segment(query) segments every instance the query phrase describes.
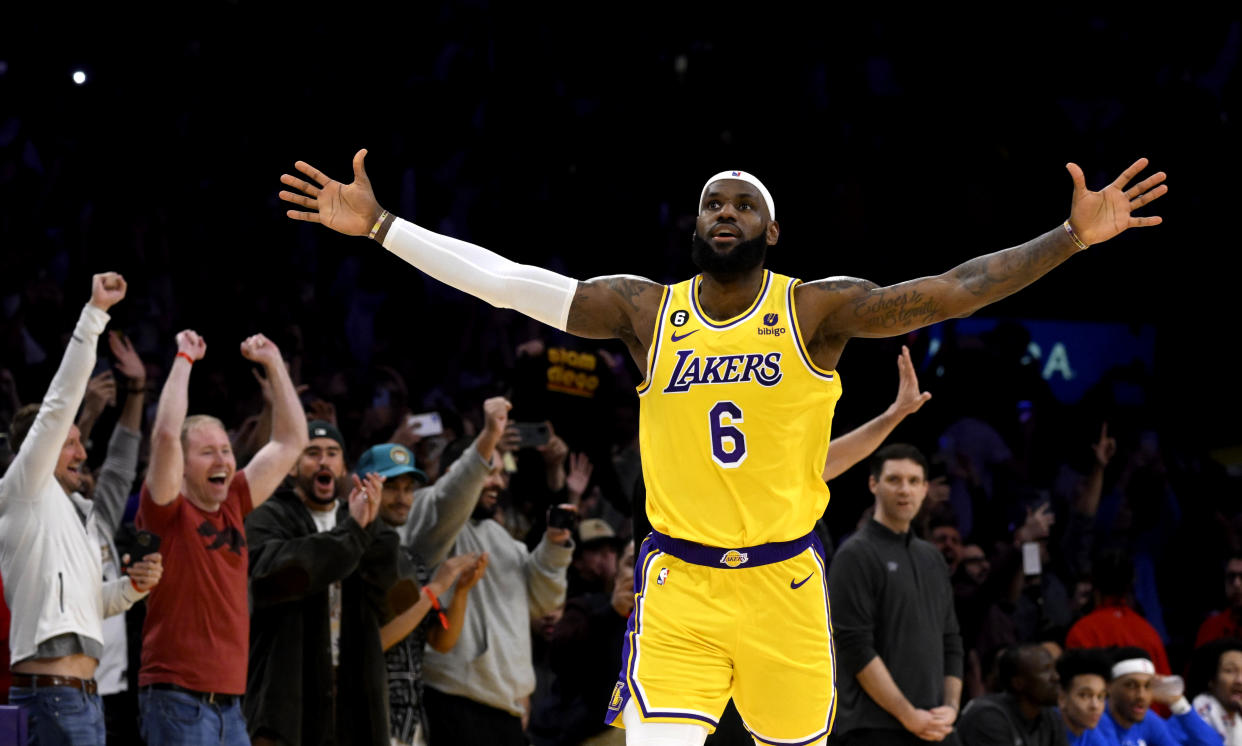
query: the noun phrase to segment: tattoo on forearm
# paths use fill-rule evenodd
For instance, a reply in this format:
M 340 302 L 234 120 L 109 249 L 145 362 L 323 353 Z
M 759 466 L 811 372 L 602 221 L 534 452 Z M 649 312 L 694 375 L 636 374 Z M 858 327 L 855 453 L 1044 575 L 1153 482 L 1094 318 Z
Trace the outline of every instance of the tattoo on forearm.
M 903 327 L 914 323 L 925 324 L 933 322 L 940 307 L 932 297 L 915 289 L 909 289 L 900 293 L 884 290 L 864 296 L 854 302 L 854 311 L 856 318 L 863 319 L 869 324 L 876 324 L 884 328 Z
M 1022 245 L 970 260 L 954 270 L 953 275 L 967 292 L 978 297 L 989 297 L 992 301 L 1001 298 L 1026 286 L 1065 260 L 1072 253 L 1066 251 L 1065 241 L 1054 230 Z

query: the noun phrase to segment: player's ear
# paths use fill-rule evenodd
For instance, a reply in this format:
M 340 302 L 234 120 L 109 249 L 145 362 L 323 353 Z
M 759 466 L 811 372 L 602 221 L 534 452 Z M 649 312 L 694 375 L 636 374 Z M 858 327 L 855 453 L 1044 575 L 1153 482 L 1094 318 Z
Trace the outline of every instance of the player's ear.
M 780 230 L 779 225 L 776 221 L 771 221 L 767 227 L 767 245 L 772 246 L 778 242 Z
M 874 475 L 870 475 L 868 478 L 868 487 L 871 493 L 874 495 L 876 491 L 878 485 L 878 481 Z

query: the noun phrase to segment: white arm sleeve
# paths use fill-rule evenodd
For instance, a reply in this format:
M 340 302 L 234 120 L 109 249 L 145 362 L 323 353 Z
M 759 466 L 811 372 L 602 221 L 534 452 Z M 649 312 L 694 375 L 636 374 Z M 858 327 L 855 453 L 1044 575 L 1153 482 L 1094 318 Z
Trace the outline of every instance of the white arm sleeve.
M 383 243 L 385 248 L 405 261 L 434 278 L 500 308 L 510 308 L 563 331 L 566 327 L 569 310 L 579 281 L 542 268 L 518 264 L 476 245 L 430 231 L 397 217 L 391 225 Z

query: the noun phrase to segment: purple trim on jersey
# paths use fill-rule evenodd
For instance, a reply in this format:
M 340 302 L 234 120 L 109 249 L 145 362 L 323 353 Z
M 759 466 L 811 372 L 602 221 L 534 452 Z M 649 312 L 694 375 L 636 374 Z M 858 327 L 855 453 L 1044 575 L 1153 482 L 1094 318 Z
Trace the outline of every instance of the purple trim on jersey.
M 657 362 L 658 351 L 665 322 L 665 315 L 673 293 L 671 287 L 665 286 L 663 301 L 657 319 L 653 341 L 648 353 L 649 357 L 647 364 L 646 380 L 638 387 L 637 394 L 642 395 L 651 387 Z
M 632 686 L 636 673 L 638 636 L 641 632 L 641 612 L 646 589 L 646 579 L 652 561 L 662 552 L 653 540 L 653 536 L 649 535 L 640 546 L 639 555 L 640 559 L 636 561 L 634 586 L 637 590 L 635 608 L 628 617 L 622 653 L 622 670 L 618 676 L 621 687 L 621 700 L 616 708 L 609 707 L 605 716 L 606 724 L 612 725 L 622 713 L 629 698 L 633 696 L 645 718 L 660 717 L 703 721 L 715 729 L 717 721 L 708 717 L 692 713 L 673 711 L 650 710 L 637 687 Z
M 685 540 L 673 538 L 653 530 L 648 538 L 659 551 L 666 553 L 691 564 L 726 569 L 738 569 L 777 563 L 794 557 L 813 546 L 819 541 L 813 531 L 804 536 L 794 540 L 782 542 L 773 542 L 751 547 L 744 547 L 733 549 L 718 548 Z M 745 561 L 732 568 L 722 562 L 725 554 L 735 552 L 746 555 Z
M 803 342 L 797 318 L 794 311 L 793 289 L 799 283 L 795 280 L 791 280 L 788 285 L 787 292 L 787 300 L 788 312 L 795 340 L 795 346 L 804 364 L 813 375 L 828 381 L 834 380 L 834 373 L 824 373 L 816 367 L 810 359 Z
M 771 283 L 772 274 L 771 270 L 764 270 L 764 281 L 760 291 L 753 305 L 741 316 L 733 320 L 722 323 L 714 323 L 699 306 L 697 298 L 697 289 L 701 275 L 697 275 L 692 281 L 689 294 L 692 307 L 696 315 L 703 324 L 712 329 L 721 330 L 729 328 L 741 323 L 751 316 L 756 310 L 762 306 Z

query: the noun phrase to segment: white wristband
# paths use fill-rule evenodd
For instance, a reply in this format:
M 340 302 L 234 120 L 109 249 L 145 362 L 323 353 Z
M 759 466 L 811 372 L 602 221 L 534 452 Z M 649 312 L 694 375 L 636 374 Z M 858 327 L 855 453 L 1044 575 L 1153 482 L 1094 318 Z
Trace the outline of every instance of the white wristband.
M 1190 712 L 1191 706 L 1184 695 L 1170 705 L 1170 711 L 1175 715 L 1182 715 Z
M 497 307 L 514 309 L 537 320 L 561 330 L 565 330 L 569 311 L 579 281 L 539 267 L 518 264 L 479 246 L 433 232 L 397 217 L 392 223 L 383 242 L 385 248 L 435 279 L 479 298 Z

